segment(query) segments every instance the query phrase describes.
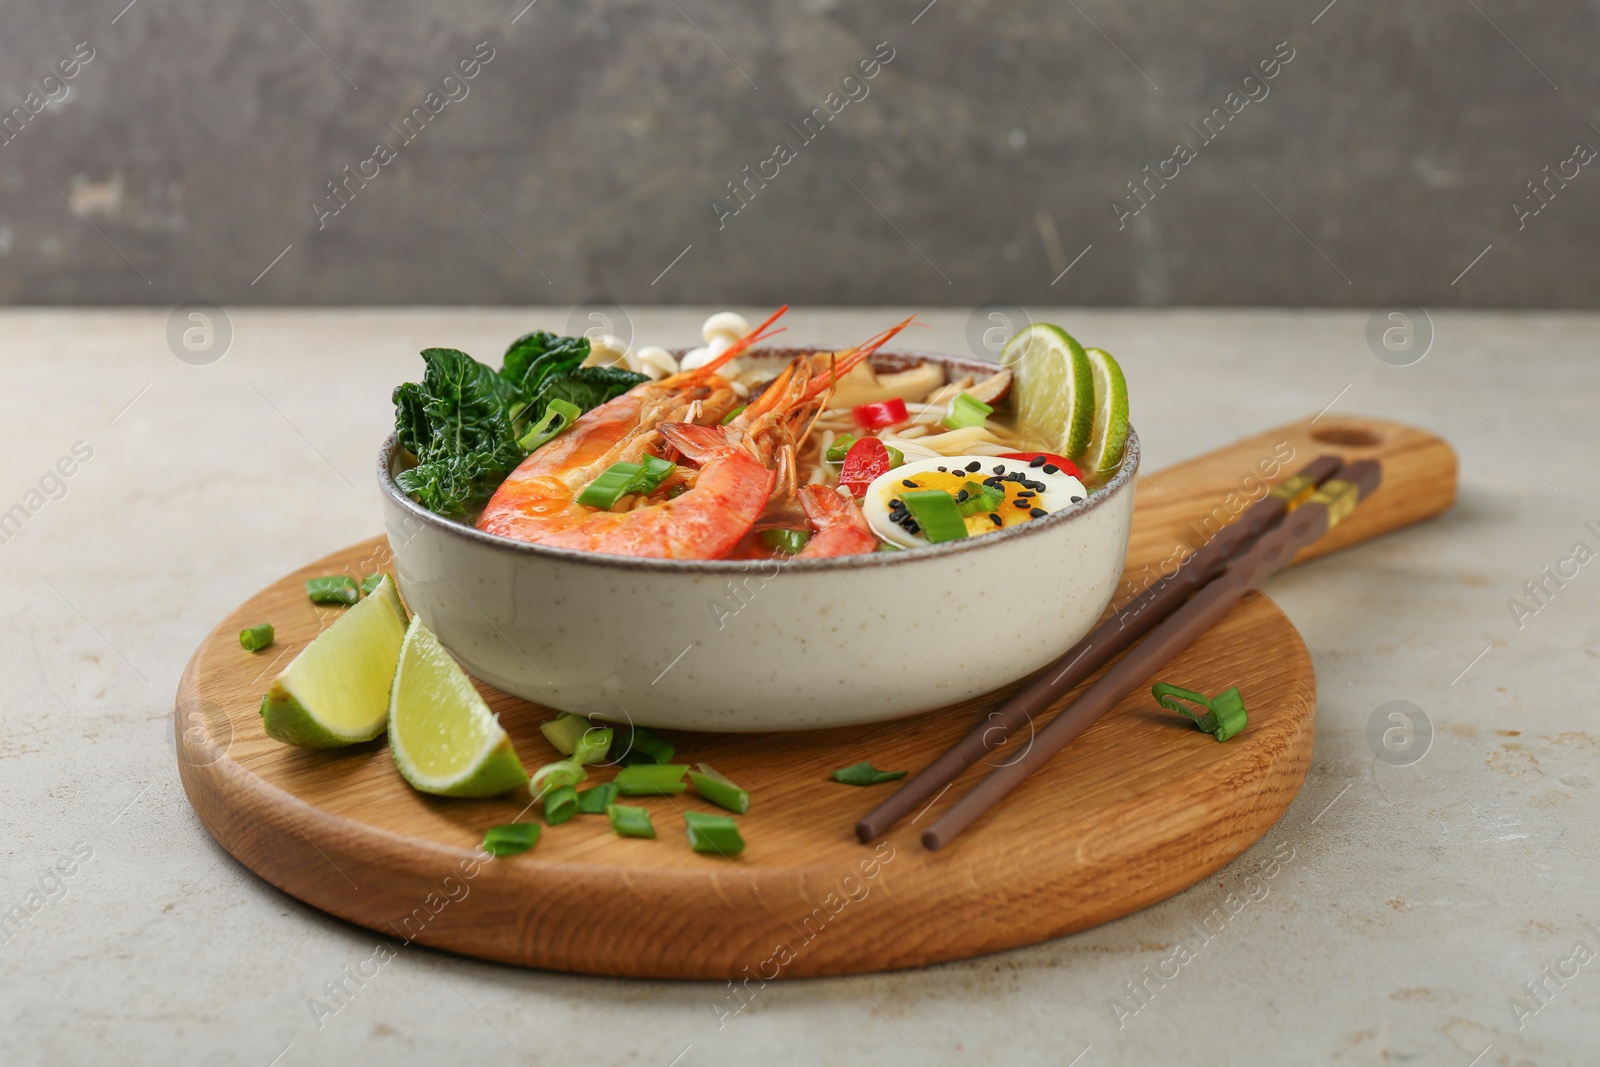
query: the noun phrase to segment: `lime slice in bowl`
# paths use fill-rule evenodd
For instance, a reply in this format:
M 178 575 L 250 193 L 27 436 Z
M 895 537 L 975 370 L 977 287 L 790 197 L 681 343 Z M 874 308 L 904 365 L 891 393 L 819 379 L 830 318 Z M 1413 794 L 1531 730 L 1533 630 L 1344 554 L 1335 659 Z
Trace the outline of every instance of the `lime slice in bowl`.
M 453 797 L 488 797 L 525 786 L 529 778 L 506 733 L 469 678 L 417 616 L 405 632 L 389 705 L 389 740 L 394 763 L 407 782 L 420 792 Z
M 1090 442 L 1081 464 L 1097 481 L 1112 477 L 1121 462 L 1129 428 L 1129 405 L 1125 378 L 1115 359 L 1101 349 L 1091 348 L 1086 350 L 1093 377 L 1094 410 Z
M 386 574 L 370 595 L 353 606 L 298 654 L 275 680 L 259 707 L 265 732 L 276 740 L 305 747 L 332 748 L 367 741 L 382 735 L 388 715 L 390 691 L 406 627 L 406 616 L 392 579 Z
M 1013 401 L 1023 435 L 1049 450 L 1074 459 L 1089 445 L 1094 413 L 1094 390 L 1090 362 L 1082 346 L 1058 326 L 1037 323 L 1019 331 L 1003 349 L 998 360 L 1014 372 Z

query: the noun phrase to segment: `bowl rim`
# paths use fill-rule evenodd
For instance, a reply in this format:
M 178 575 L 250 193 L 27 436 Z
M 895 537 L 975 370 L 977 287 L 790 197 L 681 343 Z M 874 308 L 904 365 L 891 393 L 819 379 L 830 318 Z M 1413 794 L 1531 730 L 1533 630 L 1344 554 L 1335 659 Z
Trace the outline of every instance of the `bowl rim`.
M 469 543 L 535 557 L 614 570 L 721 575 L 748 574 L 752 569 L 772 564 L 775 560 L 688 560 L 613 555 L 519 541 L 440 516 L 416 503 L 394 481 L 393 462 L 398 453 L 396 434 L 389 433 L 378 453 L 377 472 L 381 492 L 411 518 Z M 783 572 L 796 571 L 803 573 L 858 570 L 936 560 L 1030 537 L 1042 536 L 1089 514 L 1133 485 L 1141 459 L 1138 435 L 1130 422 L 1124 453 L 1116 475 L 1081 505 L 1058 511 L 1041 519 L 975 537 L 905 550 L 811 559 L 790 558 L 776 562 Z M 919 350 L 880 350 L 872 359 L 874 366 L 907 366 L 929 361 L 966 370 L 996 367 L 991 362 Z M 827 350 L 826 346 L 787 345 L 758 347 L 750 352 L 752 358 L 778 358 Z

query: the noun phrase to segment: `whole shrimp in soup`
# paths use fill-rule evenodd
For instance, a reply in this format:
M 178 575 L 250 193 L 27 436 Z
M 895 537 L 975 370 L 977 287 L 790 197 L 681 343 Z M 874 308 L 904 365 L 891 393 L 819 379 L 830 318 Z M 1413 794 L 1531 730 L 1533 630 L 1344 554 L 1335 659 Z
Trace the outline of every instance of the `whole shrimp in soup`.
M 729 383 L 715 373 L 718 368 L 765 337 L 777 314 L 705 366 L 638 387 L 580 417 L 565 434 L 531 454 L 496 491 L 476 525 L 485 531 L 534 543 L 617 555 L 687 559 L 724 558 L 751 529 L 782 479 L 792 486 L 795 425 L 814 415 L 819 397 L 837 378 L 893 335 L 891 331 L 838 359 L 835 367 L 813 381 L 811 363 L 797 358 L 753 401 L 724 425 L 722 420 L 738 401 Z M 607 511 L 577 503 L 577 496 L 612 464 L 662 456 L 688 459 L 649 494 L 623 497 Z

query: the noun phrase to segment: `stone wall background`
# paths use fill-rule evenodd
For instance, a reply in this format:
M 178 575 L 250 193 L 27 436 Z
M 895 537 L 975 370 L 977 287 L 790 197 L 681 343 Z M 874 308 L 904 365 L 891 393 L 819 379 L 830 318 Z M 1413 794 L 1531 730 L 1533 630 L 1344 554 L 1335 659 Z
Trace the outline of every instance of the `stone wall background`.
M 222 0 L 20 4 L 12 0 L 0 24 L 0 113 L 25 109 L 0 150 L 0 303 L 498 304 L 663 303 L 1239 305 L 1593 307 L 1600 167 L 1586 166 L 1520 227 L 1513 201 L 1584 142 L 1600 148 L 1600 4 L 1522 0 L 1149 3 L 1073 0 L 735 3 L 730 0 L 553 0 L 428 4 L 413 0 Z M 1282 41 L 1294 60 L 1122 228 L 1109 203 L 1192 131 Z M 482 41 L 495 57 L 406 145 L 393 127 Z M 792 129 L 883 41 L 894 57 L 811 143 Z M 398 155 L 321 228 L 310 204 L 385 139 Z M 783 140 L 797 155 L 721 229 L 713 202 Z M 94 51 L 59 100 L 28 116 L 27 96 L 63 88 L 43 81 L 83 41 Z

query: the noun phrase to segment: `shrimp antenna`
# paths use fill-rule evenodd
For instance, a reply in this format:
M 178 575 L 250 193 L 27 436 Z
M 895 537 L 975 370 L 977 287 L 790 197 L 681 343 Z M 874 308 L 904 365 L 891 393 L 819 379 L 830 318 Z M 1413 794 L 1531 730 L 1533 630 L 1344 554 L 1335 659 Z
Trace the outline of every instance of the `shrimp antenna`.
M 805 399 L 811 399 L 826 390 L 831 390 L 840 379 L 862 361 L 870 356 L 900 332 L 912 324 L 915 319 L 913 315 L 849 351 L 845 355 L 834 360 L 827 371 L 812 384 L 805 395 Z
M 769 329 L 776 320 L 789 309 L 789 305 L 784 305 L 756 328 L 738 340 L 716 357 L 701 366 L 674 376 L 665 380 L 673 384 L 696 379 L 713 373 L 754 345 L 779 333 L 783 332 L 783 328 Z

